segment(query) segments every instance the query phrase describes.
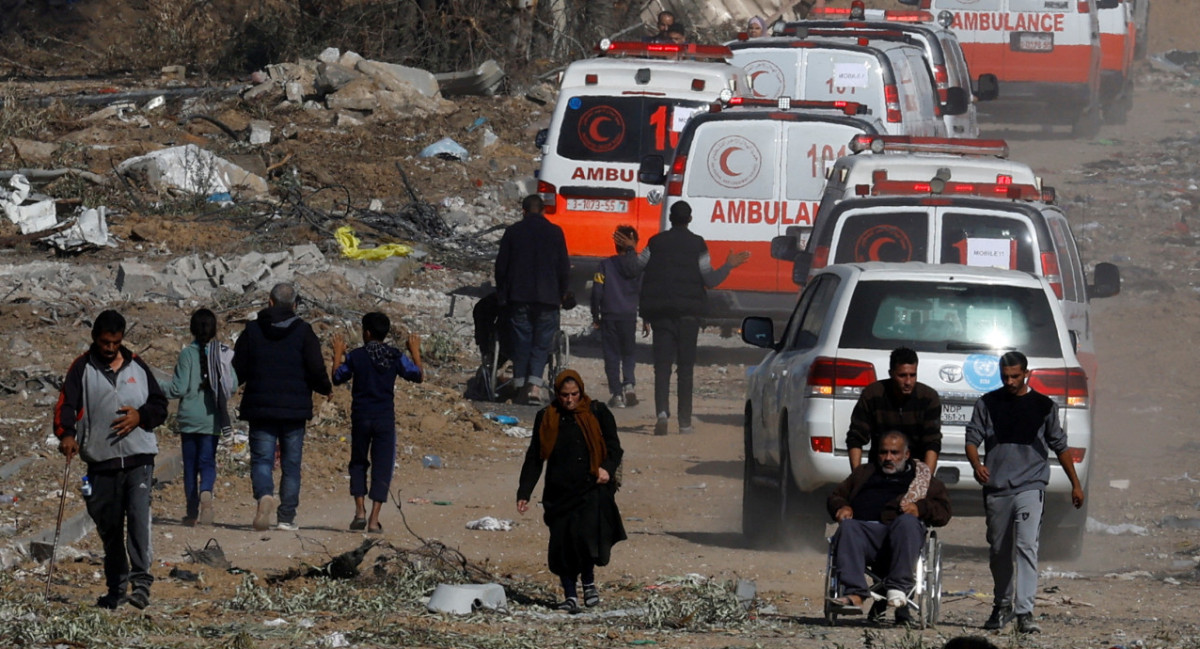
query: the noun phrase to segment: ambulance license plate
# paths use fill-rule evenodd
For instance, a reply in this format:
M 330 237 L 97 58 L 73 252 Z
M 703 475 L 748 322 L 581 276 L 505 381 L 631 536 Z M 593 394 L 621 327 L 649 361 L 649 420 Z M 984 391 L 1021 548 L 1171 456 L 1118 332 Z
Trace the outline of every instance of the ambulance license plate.
M 623 213 L 628 211 L 629 204 L 627 200 L 612 199 L 575 198 L 567 198 L 567 210 L 572 211 L 584 211 L 614 213 Z
M 964 425 L 969 422 L 974 406 L 949 404 L 942 403 L 942 409 L 941 420 L 943 425 Z
M 1019 32 L 1012 34 L 1012 50 L 1022 52 L 1035 52 L 1040 53 L 1053 51 L 1054 47 L 1053 33 L 1031 32 Z

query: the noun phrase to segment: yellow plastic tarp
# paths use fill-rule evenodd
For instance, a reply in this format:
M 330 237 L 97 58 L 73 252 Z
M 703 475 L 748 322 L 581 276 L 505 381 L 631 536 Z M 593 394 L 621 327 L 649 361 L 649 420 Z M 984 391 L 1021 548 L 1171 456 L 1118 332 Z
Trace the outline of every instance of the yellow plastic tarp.
M 374 248 L 366 249 L 359 248 L 361 242 L 350 226 L 341 226 L 335 233 L 335 237 L 341 247 L 342 255 L 348 258 L 367 260 L 380 260 L 395 256 L 407 256 L 413 252 L 413 248 L 403 244 L 384 244 Z

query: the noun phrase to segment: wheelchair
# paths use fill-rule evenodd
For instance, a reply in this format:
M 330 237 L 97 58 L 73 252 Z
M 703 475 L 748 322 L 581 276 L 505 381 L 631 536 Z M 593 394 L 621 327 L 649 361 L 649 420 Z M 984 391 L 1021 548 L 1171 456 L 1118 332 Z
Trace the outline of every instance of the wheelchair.
M 508 325 L 504 310 L 499 305 L 494 291 L 479 300 L 473 309 L 474 339 L 480 353 L 481 363 L 473 381 L 480 384 L 475 387 L 478 393 L 467 395 L 480 400 L 504 401 L 515 396 L 517 390 L 513 384 L 510 365 L 511 343 L 508 339 Z M 554 333 L 547 364 L 546 386 L 551 386 L 559 373 L 568 367 L 570 356 L 570 340 L 566 332 L 560 329 Z
M 940 602 L 942 590 L 942 547 L 936 531 L 927 530 L 922 548 L 918 556 L 914 572 L 914 586 L 905 594 L 915 623 L 922 629 L 935 626 L 940 614 Z M 835 566 L 834 537 L 829 537 L 826 570 L 824 616 L 830 626 L 836 626 L 838 616 L 846 614 L 835 607 L 830 601 L 843 596 L 841 581 Z M 871 597 L 875 602 L 885 599 L 882 580 L 875 566 L 868 566 L 867 573 Z

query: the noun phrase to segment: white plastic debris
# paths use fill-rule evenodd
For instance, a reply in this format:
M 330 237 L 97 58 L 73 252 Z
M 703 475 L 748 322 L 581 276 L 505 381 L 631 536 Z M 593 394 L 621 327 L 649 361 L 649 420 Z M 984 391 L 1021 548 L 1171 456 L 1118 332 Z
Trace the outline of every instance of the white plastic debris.
M 287 620 L 280 618 L 276 618 L 271 620 L 267 620 L 263 622 L 263 625 L 269 627 L 277 627 L 284 626 L 288 624 Z
M 530 438 L 533 430 L 519 426 L 508 426 L 503 428 L 503 432 L 506 436 L 516 438 Z
M 1126 479 L 1119 479 L 1117 480 L 1110 480 L 1109 484 L 1111 488 L 1122 490 L 1127 490 L 1130 486 L 1130 480 Z
M 44 231 L 53 227 L 57 224 L 55 201 L 49 198 L 26 204 L 31 194 L 31 186 L 27 178 L 20 174 L 14 174 L 9 181 L 12 192 L 0 187 L 0 203 L 8 219 L 19 227 L 22 234 Z
M 427 605 L 428 610 L 432 612 L 441 612 L 465 615 L 482 608 L 502 611 L 507 610 L 506 597 L 502 586 L 494 584 L 438 584 Z
M 110 239 L 106 223 L 107 207 L 103 207 L 82 210 L 74 219 L 74 224 L 59 233 L 43 238 L 47 243 L 60 250 L 66 251 L 87 246 L 116 246 Z
M 343 632 L 334 632 L 322 638 L 322 645 L 326 647 L 336 648 L 349 647 L 350 643 Z
M 505 519 L 498 519 L 488 516 L 483 518 L 472 521 L 466 524 L 466 529 L 489 531 L 510 531 L 513 526 L 513 521 Z
M 466 160 L 469 156 L 469 151 L 449 137 L 446 137 L 428 146 L 420 152 L 419 157 L 425 158 L 432 157 L 437 157 L 450 160 Z
M 1086 531 L 1089 533 L 1102 533 L 1112 535 L 1134 534 L 1143 536 L 1148 535 L 1149 532 L 1147 528 L 1137 525 L 1125 523 L 1125 524 L 1112 525 L 1101 522 L 1089 516 L 1086 522 Z

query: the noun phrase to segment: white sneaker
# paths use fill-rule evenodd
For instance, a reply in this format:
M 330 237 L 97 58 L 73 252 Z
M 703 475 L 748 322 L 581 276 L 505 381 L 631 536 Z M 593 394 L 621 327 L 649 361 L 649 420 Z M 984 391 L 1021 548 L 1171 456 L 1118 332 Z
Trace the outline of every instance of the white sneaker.
M 295 523 L 283 522 L 278 522 L 274 529 L 281 531 L 290 531 L 292 532 L 299 531 L 300 528 Z
M 888 605 L 893 608 L 898 608 L 906 606 L 908 601 L 907 597 L 904 592 L 896 589 L 888 589 L 886 596 Z

